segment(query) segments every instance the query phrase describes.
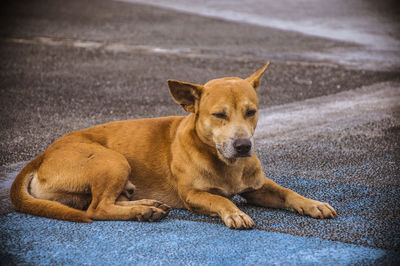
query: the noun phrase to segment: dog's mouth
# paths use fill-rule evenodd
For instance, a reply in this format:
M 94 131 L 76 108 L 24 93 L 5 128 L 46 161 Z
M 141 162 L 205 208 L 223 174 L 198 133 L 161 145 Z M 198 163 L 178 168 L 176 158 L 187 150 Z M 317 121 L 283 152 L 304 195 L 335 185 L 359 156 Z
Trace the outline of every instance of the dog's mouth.
M 238 159 L 247 157 L 251 157 L 253 155 L 249 154 L 245 154 L 247 155 L 241 154 L 236 154 L 232 156 L 229 156 L 225 155 L 223 150 L 217 148 L 217 152 L 219 159 L 229 165 L 230 164 L 234 164 Z
M 237 154 L 233 157 L 236 158 L 241 158 L 250 157 L 253 155 L 249 153 L 245 153 L 247 154 Z

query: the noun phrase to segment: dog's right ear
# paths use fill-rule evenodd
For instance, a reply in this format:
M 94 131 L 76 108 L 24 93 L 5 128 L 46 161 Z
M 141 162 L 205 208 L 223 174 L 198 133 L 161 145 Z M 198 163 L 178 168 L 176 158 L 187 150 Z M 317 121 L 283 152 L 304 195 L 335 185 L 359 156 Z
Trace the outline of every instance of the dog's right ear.
M 201 93 L 203 89 L 203 86 L 199 84 L 196 84 L 174 80 L 168 80 L 168 84 L 169 90 L 173 98 L 178 104 L 182 106 L 185 111 L 194 113 L 195 111 L 195 101 L 200 99 Z
M 254 88 L 257 91 L 259 87 L 262 77 L 264 73 L 268 67 L 270 63 L 271 62 L 267 62 L 264 66 L 255 72 L 247 78 L 246 79 Z

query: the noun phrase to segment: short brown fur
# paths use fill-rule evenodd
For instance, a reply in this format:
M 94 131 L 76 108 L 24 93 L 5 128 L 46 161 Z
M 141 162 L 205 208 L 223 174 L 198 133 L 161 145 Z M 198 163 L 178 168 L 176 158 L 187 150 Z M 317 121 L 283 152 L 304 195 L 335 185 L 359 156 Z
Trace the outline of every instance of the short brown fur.
M 212 216 L 219 216 L 229 228 L 243 229 L 251 228 L 254 224 L 251 218 L 235 206 L 228 198 L 236 194 L 241 195 L 251 204 L 267 207 L 292 209 L 303 215 L 308 215 L 315 218 L 333 218 L 337 214 L 329 204 L 305 198 L 286 188 L 280 186 L 264 176 L 260 162 L 254 151 L 253 135 L 257 122 L 257 91 L 263 74 L 268 64 L 245 79 L 235 78 L 225 78 L 213 80 L 204 85 L 168 80 L 172 98 L 191 114 L 184 117 L 169 117 L 112 122 L 68 134 L 56 141 L 44 152 L 27 165 L 18 175 L 12 185 L 11 198 L 16 210 L 23 212 L 46 217 L 79 222 L 89 222 L 94 219 L 107 220 L 158 220 L 166 215 L 171 208 L 184 208 Z

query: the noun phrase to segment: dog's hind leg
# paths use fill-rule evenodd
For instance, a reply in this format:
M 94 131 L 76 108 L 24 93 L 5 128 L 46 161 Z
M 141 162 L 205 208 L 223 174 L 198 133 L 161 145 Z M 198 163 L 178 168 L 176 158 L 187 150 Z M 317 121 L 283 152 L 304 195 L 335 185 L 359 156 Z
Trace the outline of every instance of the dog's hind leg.
M 145 206 L 156 207 L 168 212 L 172 209 L 171 207 L 159 201 L 155 200 L 148 199 L 136 200 L 133 201 L 131 200 L 135 191 L 136 187 L 128 180 L 126 183 L 124 188 L 122 192 L 116 201 L 116 204 L 120 206 Z
M 125 206 L 117 205 L 116 202 L 123 192 L 125 188 L 131 188 L 126 184 L 131 184 L 128 180 L 131 171 L 130 166 L 125 157 L 119 153 L 106 148 L 98 144 L 78 143 L 68 143 L 68 145 L 56 146 L 49 150 L 46 157 L 38 171 L 38 177 L 37 184 L 33 184 L 32 192 L 35 190 L 41 193 L 32 193 L 33 195 L 44 199 L 55 200 L 62 203 L 67 204 L 78 198 L 84 199 L 84 195 L 91 194 L 91 199 L 90 204 L 87 210 L 88 217 L 97 220 L 145 220 L 152 221 L 157 220 L 163 217 L 168 213 L 164 210 L 153 206 L 140 205 L 130 206 Z

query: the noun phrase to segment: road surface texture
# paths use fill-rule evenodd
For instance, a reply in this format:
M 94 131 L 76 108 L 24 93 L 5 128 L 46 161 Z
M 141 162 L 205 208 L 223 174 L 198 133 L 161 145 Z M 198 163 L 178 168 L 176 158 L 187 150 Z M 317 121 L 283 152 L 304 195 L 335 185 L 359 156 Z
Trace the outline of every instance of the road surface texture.
M 3 1 L 0 11 L 0 253 L 1 265 L 40 264 L 231 264 L 371 264 L 398 265 L 400 253 L 400 178 L 399 174 L 400 108 L 400 28 L 398 19 L 400 12 L 394 1 L 323 1 L 204 1 L 152 1 L 152 6 L 140 1 L 81 1 L 39 0 L 35 1 Z M 56 139 L 69 132 L 109 121 L 185 114 L 171 99 L 166 84 L 167 78 L 205 84 L 210 79 L 226 76 L 246 77 L 268 61 L 272 62 L 265 75 L 259 93 L 260 102 L 259 121 L 256 137 L 257 151 L 267 176 L 305 196 L 328 202 L 338 210 L 339 217 L 331 220 L 319 220 L 301 216 L 286 210 L 265 209 L 249 206 L 238 196 L 232 199 L 256 221 L 255 230 L 236 231 L 226 228 L 219 218 L 211 218 L 183 210 L 173 210 L 167 218 L 158 223 L 116 222 L 71 223 L 16 213 L 9 200 L 9 189 L 13 179 L 21 168 Z

